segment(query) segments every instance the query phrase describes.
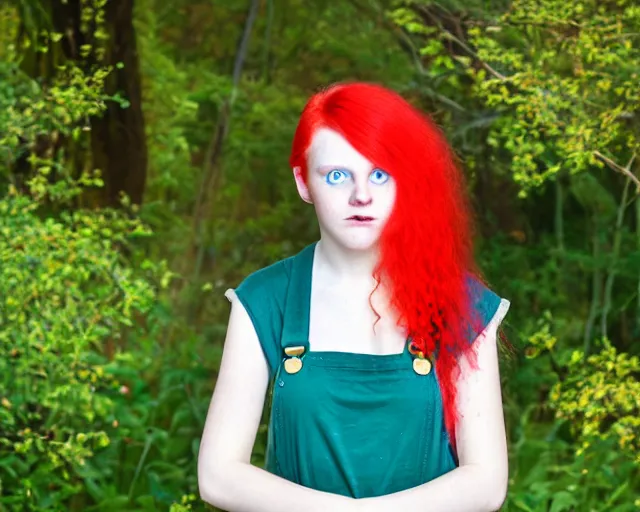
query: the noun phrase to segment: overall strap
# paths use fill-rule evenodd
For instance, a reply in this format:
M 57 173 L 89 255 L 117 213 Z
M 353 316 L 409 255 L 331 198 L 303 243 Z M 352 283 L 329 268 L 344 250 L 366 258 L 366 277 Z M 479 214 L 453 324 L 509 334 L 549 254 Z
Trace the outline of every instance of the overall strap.
M 291 271 L 285 304 L 281 346 L 283 350 L 283 355 L 294 347 L 303 347 L 305 353 L 309 350 L 309 333 L 311 286 L 312 269 L 316 242 L 305 248 L 293 258 Z

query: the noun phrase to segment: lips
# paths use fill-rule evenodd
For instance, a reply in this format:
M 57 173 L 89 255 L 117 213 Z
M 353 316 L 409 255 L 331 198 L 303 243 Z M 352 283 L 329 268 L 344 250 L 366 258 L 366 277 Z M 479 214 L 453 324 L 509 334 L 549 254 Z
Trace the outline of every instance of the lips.
M 349 217 L 347 220 L 359 221 L 362 222 L 373 221 L 374 219 L 373 217 L 367 216 L 354 215 L 354 216 Z

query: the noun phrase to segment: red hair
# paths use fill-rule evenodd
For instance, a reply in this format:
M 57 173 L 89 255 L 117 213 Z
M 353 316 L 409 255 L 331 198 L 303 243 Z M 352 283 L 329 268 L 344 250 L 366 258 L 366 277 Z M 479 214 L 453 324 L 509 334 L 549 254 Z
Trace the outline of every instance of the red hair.
M 435 123 L 396 93 L 378 85 L 363 83 L 344 83 L 332 86 L 314 95 L 304 108 L 294 137 L 290 159 L 291 167 L 301 166 L 303 176 L 307 176 L 307 151 L 316 130 L 322 127 L 333 129 L 346 138 L 353 147 L 377 167 L 385 170 L 396 180 L 397 192 L 394 208 L 380 238 L 380 260 L 374 272 L 375 279 L 379 284 L 382 277 L 390 284 L 391 305 L 400 317 L 398 323 L 406 328 L 415 345 L 426 355 L 437 356 L 436 371 L 443 399 L 445 424 L 455 451 L 455 427 L 458 419 L 456 384 L 459 374 L 459 357 L 466 353 L 472 366 L 477 368 L 475 353 L 469 339 L 469 326 L 476 332 L 482 331 L 469 294 L 468 281 L 470 275 L 479 275 L 473 255 L 471 212 L 463 176 L 455 163 L 453 152 Z

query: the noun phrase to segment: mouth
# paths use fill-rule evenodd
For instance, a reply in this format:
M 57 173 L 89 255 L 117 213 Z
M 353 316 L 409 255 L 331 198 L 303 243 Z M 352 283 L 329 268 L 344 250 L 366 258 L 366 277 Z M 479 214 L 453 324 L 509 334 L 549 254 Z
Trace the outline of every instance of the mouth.
M 361 222 L 369 222 L 374 220 L 374 218 L 369 216 L 365 216 L 355 215 L 345 219 L 347 220 Z

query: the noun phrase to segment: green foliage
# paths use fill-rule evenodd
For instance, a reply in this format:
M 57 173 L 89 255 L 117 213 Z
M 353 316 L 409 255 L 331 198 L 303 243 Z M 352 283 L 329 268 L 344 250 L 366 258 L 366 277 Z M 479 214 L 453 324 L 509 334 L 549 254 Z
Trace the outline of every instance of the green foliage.
M 368 79 L 394 87 L 441 124 L 459 152 L 480 212 L 479 259 L 496 290 L 515 304 L 507 320 L 509 338 L 525 350 L 503 367 L 505 412 L 509 429 L 511 481 L 505 511 L 635 510 L 638 506 L 638 390 L 637 326 L 633 319 L 640 268 L 640 238 L 618 173 L 638 150 L 638 89 L 640 10 L 630 1 L 424 1 L 318 2 L 311 11 L 303 0 L 262 2 L 236 88 L 232 76 L 247 11 L 246 3 L 137 0 L 135 17 L 149 160 L 144 204 L 138 209 L 125 200 L 120 211 L 95 209 L 92 195 L 104 182 L 92 163 L 92 121 L 132 105 L 122 94 L 106 95 L 105 86 L 123 69 L 100 65 L 113 50 L 105 16 L 106 0 L 83 2 L 79 26 L 83 41 L 75 60 L 61 50 L 70 34 L 52 32 L 51 4 L 19 0 L 0 6 L 0 434 L 0 510 L 206 510 L 198 495 L 196 465 L 200 438 L 221 354 L 229 306 L 222 294 L 250 272 L 289 255 L 318 235 L 312 208 L 298 199 L 287 161 L 293 131 L 304 102 L 319 87 L 338 80 Z M 610 331 L 598 352 L 584 354 L 585 325 L 600 318 Z M 194 214 L 208 169 L 215 173 L 210 198 L 196 233 Z M 212 150 L 225 103 L 232 107 L 219 153 Z M 251 461 L 264 463 L 266 425 L 262 422 Z M 606 314 L 605 278 L 612 286 Z
M 57 506 L 81 490 L 79 470 L 94 453 L 108 445 L 115 425 L 113 397 L 118 393 L 119 384 L 112 372 L 118 358 L 110 362 L 102 350 L 104 344 L 119 345 L 124 326 L 133 326 L 136 315 L 148 311 L 154 299 L 154 290 L 141 273 L 132 271 L 118 250 L 131 237 L 145 232 L 137 222 L 119 218 L 114 212 L 91 213 L 80 211 L 62 214 L 59 218 L 40 218 L 37 214 L 38 204 L 14 191 L 0 201 L 0 295 L 3 299 L 0 317 L 0 393 L 2 397 L 0 446 L 2 465 L 8 476 L 2 479 L 3 496 L 0 500 L 12 510 L 41 510 Z
M 487 27 L 470 29 L 470 40 L 477 49 L 478 58 L 485 64 L 472 71 L 476 81 L 476 93 L 491 107 L 504 113 L 489 141 L 496 145 L 502 144 L 513 154 L 512 165 L 514 179 L 520 186 L 523 195 L 560 171 L 575 173 L 603 165 L 597 157 L 598 152 L 624 164 L 640 147 L 637 135 L 637 122 L 631 121 L 640 99 L 638 84 L 640 77 L 640 49 L 633 35 L 640 27 L 640 11 L 632 1 L 611 2 L 546 0 L 542 2 L 515 1 L 509 11 Z
M 158 313 L 158 290 L 169 282 L 170 274 L 162 264 L 150 261 L 139 252 L 140 241 L 152 235 L 130 207 L 125 211 L 81 209 L 86 190 L 103 185 L 98 172 L 92 169 L 84 155 L 89 144 L 90 118 L 102 115 L 110 98 L 103 92 L 108 69 L 68 61 L 45 80 L 24 74 L 16 47 L 9 44 L 0 67 L 0 166 L 5 194 L 0 201 L 0 433 L 0 507 L 4 510 L 85 510 L 90 503 L 102 510 L 123 510 L 123 506 L 143 506 L 154 509 L 157 502 L 173 502 L 183 493 L 185 481 L 179 465 L 193 465 L 195 430 L 186 429 L 183 422 L 206 405 L 184 399 L 184 391 L 176 395 L 175 388 L 205 381 L 202 373 L 175 372 L 180 350 L 158 360 L 163 369 L 155 367 L 156 344 L 148 339 L 151 330 L 165 328 L 170 319 Z M 169 435 L 185 433 L 188 444 L 166 443 L 166 461 L 145 459 Z M 156 390 L 150 391 L 145 369 L 151 367 L 164 378 Z M 167 425 L 151 416 L 156 409 L 174 419 Z M 0 21 L 15 20 L 15 12 L 2 6 Z M 175 491 L 168 494 L 158 475 L 167 482 L 176 481 Z M 199 397 L 210 397 L 210 387 L 205 385 L 206 392 L 194 387 Z M 184 366 L 194 365 L 191 357 L 182 356 Z M 137 447 L 148 446 L 143 458 Z M 119 475 L 127 475 L 129 480 L 118 481 Z
M 179 503 L 175 503 L 171 505 L 170 512 L 185 512 L 193 510 L 192 505 L 197 499 L 195 495 L 184 495 Z
M 208 100 L 223 85 L 212 79 L 211 75 L 195 67 L 182 68 L 166 54 L 166 46 L 158 36 L 157 15 L 153 2 L 137 2 L 139 17 L 138 25 L 139 31 L 138 43 L 142 57 L 141 68 L 146 84 L 143 104 L 147 130 L 147 142 L 149 146 L 149 184 L 146 195 L 150 198 L 145 206 L 144 215 L 160 228 L 169 222 L 167 215 L 171 213 L 175 215 L 191 213 L 186 206 L 196 193 L 196 183 L 193 176 L 197 174 L 197 168 L 191 160 L 194 149 L 193 131 L 198 129 L 198 111 L 202 99 Z M 190 88 L 190 82 L 198 80 L 198 87 L 208 87 L 196 95 Z
M 521 417 L 518 433 L 514 437 L 511 447 L 511 475 L 509 491 L 503 510 L 534 512 L 588 510 L 630 512 L 636 510 L 640 503 L 637 499 L 638 478 L 637 465 L 628 456 L 622 455 L 616 450 L 616 445 L 612 440 L 600 441 L 592 446 L 583 454 L 576 456 L 571 443 L 564 439 L 556 428 L 542 428 L 527 414 Z
M 636 356 L 631 357 L 624 353 L 619 353 L 606 338 L 603 342 L 603 349 L 598 353 L 585 358 L 584 353 L 577 351 L 573 352 L 568 368 L 567 378 L 555 384 L 550 394 L 550 405 L 557 410 L 557 417 L 569 421 L 580 443 L 576 454 L 580 455 L 592 445 L 601 440 L 612 438 L 618 443 L 618 449 L 640 462 L 640 383 L 636 378 L 640 370 L 640 359 Z
M 26 175 L 25 186 L 37 200 L 48 199 L 57 203 L 66 203 L 78 196 L 83 188 L 103 185 L 98 172 L 92 169 L 83 168 L 80 177 L 74 177 L 73 168 L 64 152 L 55 150 L 64 140 L 71 139 L 77 146 L 86 143 L 86 134 L 89 129 L 89 117 L 102 115 L 106 108 L 105 101 L 109 99 L 104 92 L 104 82 L 110 70 L 101 67 L 88 74 L 73 63 L 60 66 L 50 82 L 45 84 L 24 74 L 14 56 L 0 62 L 0 174 L 20 187 L 19 175 L 10 173 L 16 170 L 16 165 L 22 165 L 21 175 Z
M 451 132 L 453 141 L 460 135 L 466 160 L 483 189 L 503 175 L 513 182 L 520 201 L 517 208 L 528 216 L 514 231 L 515 239 L 502 235 L 481 241 L 480 259 L 495 285 L 518 306 L 509 317 L 515 336 L 525 344 L 524 359 L 515 360 L 504 381 L 505 410 L 510 428 L 512 477 L 505 510 L 636 510 L 638 489 L 637 456 L 637 358 L 605 341 L 602 351 L 586 355 L 575 346 L 585 337 L 588 348 L 597 318 L 606 326 L 613 323 L 602 311 L 614 311 L 618 321 L 634 317 L 629 304 L 637 301 L 637 235 L 625 209 L 631 204 L 618 175 L 638 152 L 638 75 L 640 56 L 637 37 L 640 12 L 632 2 L 548 2 L 515 1 L 505 10 L 473 2 L 452 9 L 448 2 L 397 2 L 390 14 L 395 23 L 402 27 L 421 55 L 420 68 L 440 105 L 449 105 L 445 118 L 461 127 Z M 618 329 L 617 345 L 631 348 L 638 334 Z M 505 198 L 502 187 L 483 196 L 487 201 L 501 203 Z M 615 282 L 615 295 L 607 296 L 604 281 L 614 290 L 614 276 L 623 274 L 626 279 Z M 491 233 L 491 218 L 481 219 Z M 553 177 L 555 189 L 547 186 Z
M 525 414 L 518 417 L 511 450 L 512 477 L 507 504 L 507 510 L 635 510 L 639 502 L 634 503 L 640 483 L 640 476 L 637 471 L 637 444 L 640 431 L 637 424 L 639 390 L 635 375 L 640 369 L 637 357 L 617 352 L 608 340 L 603 340 L 601 351 L 585 358 L 583 350 L 574 350 L 561 343 L 554 332 L 558 323 L 548 311 L 537 321 L 535 330 L 529 337 L 526 353 L 531 372 L 526 381 L 549 391 L 548 401 L 538 404 L 530 400 Z

